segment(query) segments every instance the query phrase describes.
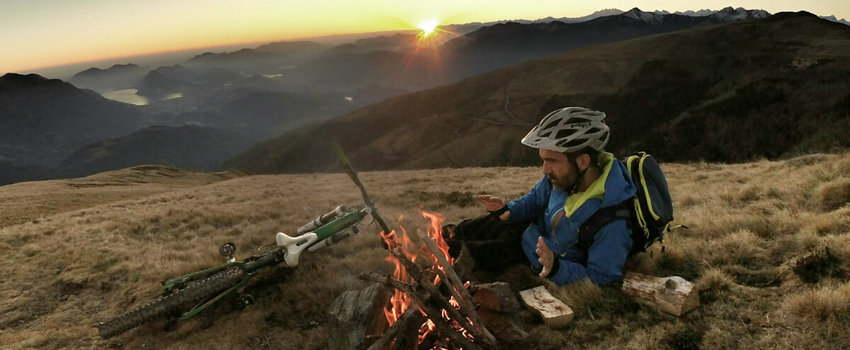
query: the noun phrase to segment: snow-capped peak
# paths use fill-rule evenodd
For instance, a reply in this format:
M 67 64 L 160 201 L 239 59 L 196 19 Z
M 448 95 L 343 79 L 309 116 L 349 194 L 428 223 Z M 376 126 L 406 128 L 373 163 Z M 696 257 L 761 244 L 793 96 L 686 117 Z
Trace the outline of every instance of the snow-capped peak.
M 696 11 L 690 10 L 682 12 L 676 12 L 675 14 L 690 16 L 695 17 L 702 17 L 711 15 L 717 12 L 709 9 L 700 9 L 702 10 Z
M 627 12 L 623 13 L 624 16 L 649 23 L 656 23 L 662 21 L 662 16 L 658 14 L 654 13 L 646 12 L 640 10 L 640 9 L 636 7 Z
M 750 19 L 765 18 L 770 16 L 770 14 L 763 10 L 747 10 L 741 7 L 734 9 L 731 7 L 727 7 L 713 14 L 718 17 L 729 20 L 739 20 Z
M 830 15 L 828 16 L 820 16 L 821 19 L 823 19 L 834 22 L 841 23 L 846 25 L 850 25 L 850 22 L 843 18 L 841 19 L 837 19 L 834 15 Z

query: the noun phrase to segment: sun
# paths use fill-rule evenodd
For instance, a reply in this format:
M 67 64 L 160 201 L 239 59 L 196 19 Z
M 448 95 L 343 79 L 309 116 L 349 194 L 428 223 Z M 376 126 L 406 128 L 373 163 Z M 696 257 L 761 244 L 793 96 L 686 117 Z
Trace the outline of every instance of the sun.
M 421 35 L 423 37 L 427 37 L 434 32 L 438 25 L 438 23 L 436 19 L 430 19 L 419 23 L 417 26 L 422 32 Z

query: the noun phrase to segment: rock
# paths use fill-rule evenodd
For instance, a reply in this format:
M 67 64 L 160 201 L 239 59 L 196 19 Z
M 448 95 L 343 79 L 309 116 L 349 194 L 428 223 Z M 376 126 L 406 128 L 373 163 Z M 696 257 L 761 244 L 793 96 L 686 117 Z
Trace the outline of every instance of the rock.
M 335 335 L 329 338 L 328 349 L 336 350 L 365 348 L 367 336 L 382 334 L 388 326 L 386 319 L 383 314 L 383 310 L 392 294 L 391 290 L 379 284 L 375 283 L 359 291 L 346 291 L 336 298 L 330 307 L 329 312 L 332 316 L 333 325 L 330 326 L 336 330 Z

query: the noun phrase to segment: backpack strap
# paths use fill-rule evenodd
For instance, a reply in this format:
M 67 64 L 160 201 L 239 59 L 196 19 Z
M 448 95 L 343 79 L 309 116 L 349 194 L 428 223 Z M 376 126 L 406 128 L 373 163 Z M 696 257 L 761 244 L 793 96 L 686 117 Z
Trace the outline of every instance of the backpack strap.
M 589 249 L 593 243 L 595 235 L 600 229 L 609 223 L 618 220 L 626 220 L 629 226 L 629 219 L 634 215 L 627 202 L 633 199 L 629 199 L 617 205 L 600 209 L 585 221 L 579 228 L 579 236 L 577 246 L 583 253 L 582 264 L 586 265 Z

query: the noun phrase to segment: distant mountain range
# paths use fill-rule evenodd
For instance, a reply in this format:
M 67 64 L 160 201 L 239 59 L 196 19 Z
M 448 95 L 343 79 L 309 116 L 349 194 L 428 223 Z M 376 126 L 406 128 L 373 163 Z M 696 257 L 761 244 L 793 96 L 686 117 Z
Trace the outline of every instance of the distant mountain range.
M 726 7 L 720 10 L 703 9 L 696 11 L 691 10 L 685 11 L 677 11 L 672 13 L 664 10 L 658 10 L 651 12 L 658 15 L 665 15 L 672 14 L 699 17 L 713 15 L 718 13 L 737 14 L 748 12 L 761 12 L 765 15 L 771 15 L 764 10 L 748 10 L 741 8 Z M 520 23 L 526 22 L 535 23 L 558 21 L 570 23 L 582 22 L 600 17 L 616 15 L 626 12 L 618 9 L 607 9 L 599 11 L 587 16 L 576 18 L 557 18 L 549 17 L 533 21 L 520 21 Z M 833 22 L 843 23 L 841 24 L 850 25 L 850 21 L 843 18 L 839 19 L 832 15 L 819 16 L 819 17 Z
M 279 42 L 263 45 L 253 49 L 246 48 L 232 52 L 215 53 L 209 52 L 195 56 L 182 65 L 197 72 L 214 68 L 223 68 L 245 76 L 288 76 L 286 88 L 323 88 L 321 83 L 315 84 L 316 77 L 309 74 L 292 74 L 290 70 L 319 59 L 339 56 L 340 60 L 329 59 L 331 63 L 345 59 L 344 55 L 374 55 L 376 51 L 406 52 L 419 49 L 413 46 L 415 34 L 409 33 L 361 39 L 354 42 L 335 46 L 306 41 Z M 526 24 L 549 24 L 555 22 L 574 24 L 587 22 L 601 18 L 623 15 L 639 20 L 658 22 L 664 16 L 672 15 L 690 17 L 696 25 L 726 23 L 734 21 L 767 17 L 769 13 L 759 10 L 727 7 L 720 10 L 701 10 L 670 13 L 665 11 L 644 12 L 636 8 L 626 11 L 615 9 L 601 10 L 587 16 L 574 18 L 564 17 L 560 18 L 548 17 L 536 20 L 505 20 L 481 23 L 454 24 L 442 26 L 444 33 L 450 33 L 443 40 L 448 40 L 474 32 L 486 27 L 509 23 Z M 139 67 L 132 64 L 114 66 L 105 70 L 93 68 L 79 73 L 69 80 L 77 86 L 98 91 L 121 89 L 134 87 L 150 69 L 144 68 L 142 73 L 138 73 Z M 384 86 L 387 91 L 408 92 L 418 90 L 422 86 L 387 86 L 386 82 L 373 79 L 372 83 Z M 821 18 L 850 25 L 846 19 L 837 19 L 833 16 L 825 16 Z M 320 63 L 314 65 L 313 72 L 327 68 Z M 409 81 L 421 81 L 421 76 L 411 75 Z M 432 83 L 436 85 L 451 82 L 451 78 L 445 78 L 449 80 Z M 411 70 L 422 68 L 414 66 Z M 453 71 L 451 77 L 457 77 Z M 472 70 L 476 75 L 479 70 Z M 658 29 L 662 32 L 668 29 Z
M 217 165 L 249 146 L 244 138 L 240 140 L 234 131 L 201 133 L 201 128 L 177 128 L 178 132 L 167 134 L 168 128 L 148 128 L 141 132 L 132 132 L 155 122 L 157 118 L 144 112 L 141 108 L 106 99 L 89 90 L 80 90 L 69 83 L 54 79 L 47 79 L 34 74 L 24 75 L 10 73 L 0 77 L 0 184 L 60 176 L 85 175 L 105 170 L 117 169 L 111 165 L 129 166 L 141 161 L 162 163 L 192 168 L 210 169 L 210 158 Z M 176 159 L 181 161 L 172 161 L 181 154 L 192 153 L 197 154 Z M 103 74 L 93 70 L 91 74 Z M 131 147 L 120 148 L 123 144 Z
M 282 42 L 226 53 L 207 53 L 196 56 L 183 65 L 157 68 L 149 73 L 138 85 L 138 93 L 152 101 L 151 108 L 172 113 L 204 111 L 218 112 L 219 98 L 241 88 L 276 91 L 327 93 L 351 99 L 350 107 L 355 108 L 395 96 L 453 82 L 521 61 L 554 55 L 577 48 L 689 28 L 695 26 L 715 24 L 767 16 L 765 11 L 728 8 L 706 16 L 663 15 L 643 12 L 638 9 L 605 16 L 618 10 L 604 11 L 566 23 L 558 21 L 521 23 L 511 22 L 479 26 L 477 30 L 452 39 L 439 46 L 416 46 L 415 38 L 407 33 L 358 40 L 352 43 L 329 47 L 313 42 Z
M 470 166 L 537 165 L 537 153 L 517 141 L 546 113 L 562 106 L 587 106 L 605 111 L 613 131 L 609 149 L 620 155 L 643 149 L 667 161 L 739 161 L 850 146 L 850 28 L 803 12 L 779 14 L 758 20 L 696 28 L 579 49 L 550 58 L 528 61 L 452 84 L 395 98 L 319 124 L 297 130 L 262 144 L 234 160 L 230 165 L 252 173 L 337 171 L 328 143 L 339 141 L 357 167 L 364 170 Z
M 223 162 L 235 156 L 249 146 L 244 139 L 237 137 L 231 132 L 205 127 L 188 125 L 177 127 L 153 126 L 142 129 L 125 136 L 114 138 L 88 145 L 78 150 L 68 157 L 52 172 L 55 177 L 80 177 L 95 173 L 124 168 L 142 164 L 158 164 L 207 171 L 218 170 Z
M 769 16 L 766 12 L 759 10 L 734 10 L 730 8 L 710 15 L 697 17 L 672 14 L 663 15 L 647 12 L 635 8 L 617 15 L 600 17 L 586 22 L 572 23 L 555 22 L 523 24 L 512 22 L 485 27 L 461 38 L 455 39 L 446 44 L 446 51 L 454 53 L 455 61 L 451 66 L 455 68 L 450 76 L 455 77 L 466 77 L 479 74 L 522 61 L 550 56 L 587 46 L 616 42 L 633 38 L 676 31 L 704 25 L 710 25 L 763 18 Z
M 849 20 L 843 18 L 839 19 L 832 15 L 828 16 L 820 16 L 820 18 L 828 20 L 834 22 L 836 22 L 844 24 L 850 26 L 850 21 L 847 21 Z
M 612 125 L 626 135 L 610 145 L 618 151 L 652 146 L 663 160 L 699 159 L 732 161 L 842 145 L 831 131 L 843 131 L 841 91 L 848 91 L 837 79 L 845 76 L 842 26 L 801 14 L 766 17 L 765 11 L 727 8 L 719 11 L 672 14 L 654 12 L 607 10 L 582 18 L 466 25 L 440 41 L 419 45 L 411 33 L 395 33 L 333 46 L 306 41 L 279 42 L 231 52 L 202 54 L 178 65 L 151 68 L 128 63 L 80 72 L 69 80 L 84 88 L 34 75 L 7 74 L 0 79 L 0 183 L 60 176 L 76 176 L 139 162 L 158 162 L 196 169 L 213 169 L 227 158 L 266 140 L 228 164 L 254 172 L 322 171 L 330 165 L 325 141 L 338 140 L 355 151 L 354 156 L 367 169 L 476 165 L 536 164 L 536 156 L 516 144 L 515 139 L 549 109 L 568 104 L 595 106 L 610 113 Z M 837 122 L 830 132 L 815 132 L 788 120 L 799 130 L 809 130 L 810 136 L 778 129 L 774 135 L 754 138 L 763 144 L 755 147 L 725 134 L 730 130 L 749 130 L 766 118 L 771 124 L 804 106 L 819 111 L 819 118 Z M 108 100 L 89 90 L 125 90 L 145 97 L 149 104 L 137 107 Z M 730 126 L 728 114 L 745 120 L 744 126 Z M 829 86 L 830 97 L 811 97 L 811 91 L 825 91 Z M 724 126 L 720 132 L 704 124 L 710 120 Z M 712 141 L 730 139 L 719 146 Z M 680 144 L 693 139 L 696 145 Z M 709 130 L 705 137 L 696 130 Z M 677 147 L 660 147 L 666 142 Z
M 445 26 L 443 37 L 427 45 L 418 45 L 414 34 L 398 34 L 361 39 L 350 43 L 333 46 L 307 41 L 278 42 L 231 52 L 200 54 L 178 66 L 154 68 L 136 84 L 137 94 L 147 98 L 154 109 L 174 113 L 212 109 L 204 104 L 222 93 L 247 84 L 246 79 L 251 79 L 251 87 L 262 81 L 263 89 L 294 92 L 305 91 L 343 94 L 357 101 L 372 102 L 427 88 L 449 83 L 525 60 L 554 55 L 576 48 L 699 26 L 766 17 L 769 13 L 759 10 L 734 9 L 729 7 L 719 11 L 700 11 L 698 16 L 644 12 L 636 8 L 626 12 L 614 9 L 600 11 L 580 18 L 547 18 L 534 21 L 502 21 Z M 81 87 L 101 91 L 104 86 L 127 85 L 112 83 L 108 74 L 100 74 L 104 81 L 73 79 Z M 169 101 L 179 95 L 182 101 Z
M 0 78 L 0 162 L 20 167 L 49 167 L 54 166 L 76 149 L 90 143 L 130 132 L 145 124 L 147 115 L 133 106 L 106 99 L 91 91 L 78 89 L 69 83 L 54 79 L 47 79 L 34 74 L 26 75 L 8 73 Z
M 82 87 L 100 92 L 114 90 L 126 89 L 135 87 L 145 75 L 147 71 L 143 68 L 135 64 L 129 63 L 127 64 L 117 64 L 107 69 L 91 68 L 76 74 L 69 79 L 69 82 L 77 86 Z
M 199 170 L 215 170 L 225 161 L 265 138 L 308 123 L 315 117 L 329 117 L 350 110 L 353 103 L 340 96 L 304 93 L 299 94 L 258 89 L 245 89 L 231 91 L 208 103 L 217 105 L 217 112 L 196 112 L 177 114 L 163 113 L 106 99 L 91 90 L 80 90 L 69 83 L 34 75 L 22 75 L 10 73 L 0 77 L 0 184 L 56 177 L 82 176 L 106 170 L 146 163 L 157 163 Z M 179 67 L 156 70 L 166 79 L 195 78 L 194 74 Z M 204 89 L 203 83 L 198 83 L 199 89 Z

